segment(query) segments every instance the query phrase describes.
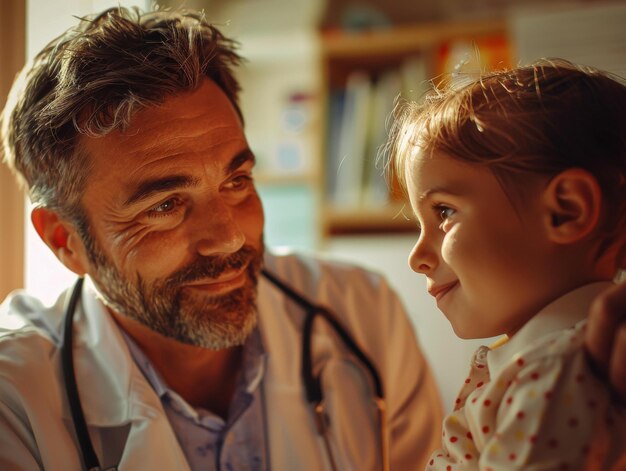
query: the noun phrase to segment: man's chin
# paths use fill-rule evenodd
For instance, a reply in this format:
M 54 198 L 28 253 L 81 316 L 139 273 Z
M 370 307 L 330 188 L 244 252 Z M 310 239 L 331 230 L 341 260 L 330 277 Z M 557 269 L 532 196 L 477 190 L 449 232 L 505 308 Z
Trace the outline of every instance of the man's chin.
M 243 345 L 255 328 L 257 324 L 257 315 L 255 310 L 244 313 L 240 312 L 236 319 L 229 320 L 228 322 L 220 322 L 213 320 L 206 322 L 189 322 L 185 323 L 185 328 L 174 332 L 168 332 L 164 334 L 169 337 L 186 344 L 212 350 L 218 350 L 235 347 Z

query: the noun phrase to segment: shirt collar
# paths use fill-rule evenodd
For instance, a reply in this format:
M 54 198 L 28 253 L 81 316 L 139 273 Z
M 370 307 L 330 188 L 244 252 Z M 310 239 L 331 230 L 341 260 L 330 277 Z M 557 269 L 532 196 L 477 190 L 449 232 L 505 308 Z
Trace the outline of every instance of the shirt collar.
M 156 393 L 159 398 L 162 398 L 169 390 L 165 381 L 154 367 L 146 355 L 137 344 L 123 329 L 118 327 L 128 347 L 133 360 Z
M 612 282 L 605 281 L 588 284 L 573 290 L 558 298 L 543 308 L 534 316 L 511 338 L 507 342 L 496 348 L 489 351 L 487 355 L 488 366 L 491 378 L 497 376 L 516 355 L 540 337 L 553 332 L 569 328 L 587 317 L 591 304 L 596 296 L 613 284 Z
M 258 327 L 253 330 L 244 343 L 243 361 L 238 383 L 238 388 L 250 394 L 254 392 L 262 379 L 265 368 L 265 351 L 260 333 Z M 165 380 L 153 366 L 148 357 L 124 330 L 119 329 L 128 345 L 131 356 L 154 390 L 161 399 L 167 395 L 178 398 L 181 397 L 170 388 Z
M 244 381 L 246 392 L 251 394 L 258 386 L 263 376 L 265 369 L 265 359 L 266 353 L 258 325 L 246 340 L 244 346 L 244 350 L 242 366 L 242 378 Z

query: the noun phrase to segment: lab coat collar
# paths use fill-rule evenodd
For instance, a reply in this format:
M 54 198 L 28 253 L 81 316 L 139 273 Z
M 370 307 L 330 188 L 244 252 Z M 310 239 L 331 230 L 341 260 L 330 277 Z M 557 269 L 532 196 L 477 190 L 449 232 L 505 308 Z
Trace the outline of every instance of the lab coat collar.
M 518 356 L 522 356 L 526 350 L 535 348 L 531 345 L 541 337 L 557 331 L 570 328 L 587 317 L 591 304 L 595 297 L 614 283 L 604 281 L 591 283 L 573 290 L 558 298 L 546 306 L 533 317 L 511 338 L 507 342 L 488 352 L 487 359 L 489 371 L 492 378 L 498 376 L 507 365 Z
M 80 304 L 77 308 L 74 318 L 74 337 L 73 346 L 74 364 L 77 384 L 86 422 L 91 426 L 108 427 L 122 425 L 142 418 L 151 420 L 162 414 L 162 407 L 159 399 L 131 358 L 128 347 L 112 317 L 98 297 L 97 291 L 88 277 L 83 287 Z M 67 405 L 63 410 L 64 418 L 71 420 L 71 414 Z M 58 361 L 60 365 L 60 350 L 57 350 Z

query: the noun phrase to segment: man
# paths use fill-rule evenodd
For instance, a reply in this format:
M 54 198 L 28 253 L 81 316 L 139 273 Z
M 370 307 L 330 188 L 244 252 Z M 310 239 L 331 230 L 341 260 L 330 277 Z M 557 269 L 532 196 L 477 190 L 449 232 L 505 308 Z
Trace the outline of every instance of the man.
M 254 158 L 245 139 L 237 99 L 238 86 L 230 70 L 240 62 L 232 43 L 197 14 L 159 13 L 143 15 L 113 8 L 49 45 L 23 74 L 24 89 L 13 91 L 14 103 L 6 108 L 4 120 L 7 160 L 25 182 L 36 206 L 31 219 L 38 233 L 63 264 L 80 276 L 89 276 L 75 309 L 71 343 L 78 396 L 68 400 L 68 362 L 62 359 L 63 321 L 71 293 L 67 292 L 52 309 L 23 294 L 5 301 L 2 318 L 19 320 L 21 327 L 4 333 L 0 346 L 0 469 L 78 470 L 91 465 L 90 452 L 80 452 L 81 423 L 69 408 L 80 401 L 95 455 L 102 468 L 178 470 L 191 469 L 283 470 L 296 469 L 382 469 L 382 443 L 390 442 L 390 461 L 394 469 L 410 469 L 422 461 L 436 438 L 440 414 L 438 392 L 398 299 L 379 276 L 346 266 L 293 256 L 277 257 L 263 253 L 263 210 L 251 178 Z M 311 340 L 313 353 L 311 369 L 320 376 L 325 414 L 315 415 L 306 397 L 300 369 L 305 310 L 259 273 L 262 266 L 299 293 L 330 309 L 375 366 L 383 383 L 387 416 L 381 424 L 373 399 L 374 376 L 324 320 L 316 319 Z M 328 425 L 328 435 L 320 435 L 316 419 Z
M 88 437 L 99 465 L 121 469 L 352 470 L 382 470 L 387 442 L 391 469 L 418 469 L 438 439 L 440 408 L 436 388 L 399 300 L 379 276 L 348 266 L 296 256 L 279 257 L 263 252 L 263 211 L 251 178 L 254 159 L 245 139 L 237 100 L 238 86 L 230 71 L 240 63 L 232 43 L 195 13 L 156 13 L 143 15 L 113 8 L 49 45 L 23 73 L 24 89 L 15 88 L 3 122 L 7 161 L 24 181 L 36 206 L 31 219 L 38 233 L 62 263 L 78 275 L 88 277 L 74 307 L 69 290 L 50 309 L 22 293 L 5 301 L 0 317 L 16 325 L 0 338 L 0 469 L 78 470 L 94 465 L 93 457 L 82 441 Z M 356 354 L 323 319 L 307 322 L 307 308 L 260 272 L 261 267 L 315 304 L 327 307 L 364 352 Z M 380 375 L 386 402 L 386 414 L 375 408 L 376 375 Z M 326 396 L 315 414 L 306 397 L 315 394 L 319 385 Z M 615 322 L 607 305 L 597 304 L 598 324 Z M 303 366 L 303 346 L 311 327 L 312 364 Z M 308 366 L 319 378 L 306 389 L 301 378 Z M 595 353 L 609 366 L 611 349 L 600 348 Z M 70 330 L 64 330 L 65 311 L 75 312 Z M 87 431 L 75 411 L 78 400 L 81 404 Z M 78 396 L 72 396 L 72 365 Z

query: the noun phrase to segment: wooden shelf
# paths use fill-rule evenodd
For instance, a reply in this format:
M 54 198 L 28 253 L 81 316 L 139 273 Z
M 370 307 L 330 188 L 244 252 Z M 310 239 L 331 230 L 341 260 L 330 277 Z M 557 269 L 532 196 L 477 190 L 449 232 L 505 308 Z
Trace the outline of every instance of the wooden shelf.
M 493 38 L 507 37 L 508 28 L 506 20 L 497 18 L 420 24 L 408 26 L 398 26 L 390 29 L 354 33 L 348 32 L 327 32 L 322 34 L 321 43 L 321 51 L 323 82 L 322 97 L 326 104 L 331 90 L 339 90 L 346 87 L 347 80 L 355 71 L 367 73 L 371 77 L 373 83 L 387 71 L 402 68 L 406 61 L 418 58 L 423 61 L 429 79 L 441 73 L 442 48 L 451 43 L 484 42 L 491 44 Z M 407 217 L 411 209 L 400 201 L 381 208 L 338 208 L 323 200 L 327 197 L 322 196 L 321 217 L 323 232 L 322 237 L 350 234 L 396 233 L 416 233 L 416 222 Z M 320 161 L 327 162 L 328 155 L 323 154 Z
M 326 207 L 323 212 L 322 216 L 325 226 L 326 235 L 364 234 L 397 232 L 415 232 L 416 228 L 414 221 L 407 218 L 406 213 L 411 210 L 404 203 L 395 203 L 388 206 L 377 208 L 371 208 L 359 207 L 351 209 L 347 208 L 340 208 Z
M 373 56 L 402 55 L 423 49 L 431 48 L 445 41 L 467 37 L 475 37 L 503 33 L 507 31 L 506 22 L 502 19 L 488 19 L 462 22 L 442 23 L 428 23 L 417 25 L 395 27 L 387 30 L 380 30 L 358 33 L 335 32 L 325 33 L 322 37 L 322 54 L 329 60 L 368 58 Z
M 254 173 L 254 180 L 257 185 L 285 186 L 296 185 L 319 185 L 319 177 L 314 173 L 297 173 L 291 174 L 287 173 L 281 174 L 273 174 L 265 172 L 261 172 L 257 173 Z
M 507 20 L 499 18 L 396 26 L 390 29 L 359 32 L 323 32 L 321 38 L 321 69 L 323 76 L 322 103 L 323 111 L 328 112 L 328 103 L 331 93 L 346 89 L 349 78 L 356 72 L 367 74 L 375 85 L 389 70 L 399 70 L 403 73 L 414 73 L 412 69 L 403 69 L 407 61 L 421 64 L 425 72 L 425 81 L 448 71 L 450 64 L 445 64 L 450 44 L 489 44 L 492 52 L 503 37 L 505 45 L 508 31 Z M 327 195 L 322 193 L 321 204 L 322 238 L 335 235 L 416 232 L 415 222 L 405 217 L 411 213 L 409 208 L 400 202 L 381 208 L 364 207 L 350 208 L 340 208 L 332 206 Z M 336 155 L 330 161 L 328 153 L 324 150 L 319 161 L 337 163 Z M 324 180 L 325 174 L 319 177 Z

